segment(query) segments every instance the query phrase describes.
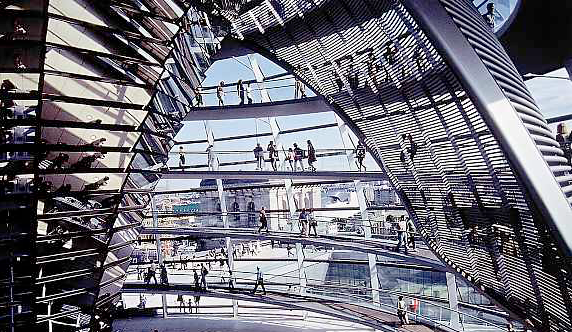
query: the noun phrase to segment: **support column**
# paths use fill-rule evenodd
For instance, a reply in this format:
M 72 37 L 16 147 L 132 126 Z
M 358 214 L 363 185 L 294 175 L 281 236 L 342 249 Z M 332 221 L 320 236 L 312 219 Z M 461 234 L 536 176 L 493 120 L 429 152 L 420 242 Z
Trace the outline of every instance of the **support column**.
M 572 58 L 565 61 L 564 66 L 567 72 L 570 79 L 571 81 L 572 79 Z
M 221 179 L 216 179 L 217 185 L 219 201 L 221 205 L 221 210 L 223 225 L 225 229 L 229 228 L 227 207 L 226 200 L 224 193 L 223 184 Z M 227 261 L 228 267 L 230 271 L 234 271 L 233 246 L 232 242 L 230 237 L 226 237 L 225 240 L 227 255 Z M 237 300 L 232 300 L 233 312 L 233 316 L 235 319 L 238 315 L 238 304 Z M 233 274 L 232 278 L 235 279 L 234 274 Z
M 300 292 L 299 290 L 300 295 L 305 295 L 307 283 L 305 272 L 304 263 L 304 254 L 303 250 L 302 245 L 301 243 L 296 243 L 296 251 L 298 266 L 298 272 L 299 280 Z
M 450 324 L 451 328 L 458 331 L 461 327 L 458 311 L 459 310 L 457 294 L 457 289 L 456 278 L 454 274 L 447 272 L 446 275 L 447 289 L 448 291 L 449 307 L 452 311 L 450 317 Z
M 365 240 L 371 239 L 372 231 L 371 223 L 370 225 L 367 209 L 367 203 L 363 188 L 361 181 L 357 180 L 354 183 L 359 205 L 362 224 L 364 231 L 364 236 Z M 351 138 L 349 129 L 342 119 L 336 115 L 336 120 L 344 148 L 345 149 L 350 149 L 353 151 L 346 150 L 346 155 L 348 163 L 349 169 L 355 171 L 357 170 L 354 158 L 353 149 L 355 148 Z M 370 275 L 370 280 L 372 291 L 372 299 L 374 304 L 380 304 L 379 283 L 379 279 L 377 265 L 377 255 L 368 253 L 368 263 Z
M 155 195 L 151 194 L 151 205 L 153 220 L 153 227 L 158 227 L 158 213 L 155 200 Z M 158 233 L 155 236 L 157 255 L 159 267 L 163 264 L 163 259 L 161 247 L 161 237 Z M 168 318 L 167 307 L 167 303 L 166 294 L 162 294 L 162 300 L 163 318 Z

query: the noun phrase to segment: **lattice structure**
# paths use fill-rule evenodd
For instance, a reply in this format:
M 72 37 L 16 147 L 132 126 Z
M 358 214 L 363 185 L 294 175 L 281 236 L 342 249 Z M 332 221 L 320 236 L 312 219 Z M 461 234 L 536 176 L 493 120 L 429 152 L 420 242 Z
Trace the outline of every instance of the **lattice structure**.
M 235 35 L 251 48 L 267 56 L 296 74 L 327 100 L 366 142 L 372 153 L 388 174 L 431 247 L 448 265 L 518 316 L 528 319 L 540 330 L 569 330 L 572 307 L 570 300 L 570 264 L 565 258 L 569 253 L 565 216 L 570 214 L 570 168 L 534 102 L 510 60 L 471 4 L 465 1 L 401 1 L 338 0 L 334 1 L 281 1 L 279 5 L 264 3 L 234 21 Z

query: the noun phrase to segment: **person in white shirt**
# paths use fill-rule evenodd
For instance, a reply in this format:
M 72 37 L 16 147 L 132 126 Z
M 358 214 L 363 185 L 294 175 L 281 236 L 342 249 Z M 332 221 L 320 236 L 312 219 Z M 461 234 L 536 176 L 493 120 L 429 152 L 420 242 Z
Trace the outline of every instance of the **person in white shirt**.
M 408 254 L 407 239 L 407 224 L 406 220 L 403 217 L 399 219 L 397 226 L 398 243 L 395 250 L 397 252 L 399 252 L 400 247 L 403 245 L 406 254 Z
M 151 278 L 153 278 L 156 285 L 159 283 L 157 283 L 156 274 L 156 265 L 153 260 L 148 268 L 148 274 L 146 279 L 146 283 L 149 284 L 151 280 Z
M 257 271 L 255 288 L 253 289 L 251 293 L 254 294 L 256 291 L 259 285 L 261 286 L 264 293 L 266 296 L 266 292 L 264 284 L 263 272 L 261 271 L 259 267 L 257 267 Z
M 408 324 L 409 324 L 408 315 L 407 315 L 405 299 L 404 301 L 403 296 L 399 296 L 397 304 L 397 314 L 400 321 L 401 325 Z
M 219 104 L 219 106 L 224 106 L 224 102 L 225 92 L 223 88 L 225 83 L 223 82 L 225 81 L 221 81 L 218 86 L 216 92 L 217 90 L 217 96 Z

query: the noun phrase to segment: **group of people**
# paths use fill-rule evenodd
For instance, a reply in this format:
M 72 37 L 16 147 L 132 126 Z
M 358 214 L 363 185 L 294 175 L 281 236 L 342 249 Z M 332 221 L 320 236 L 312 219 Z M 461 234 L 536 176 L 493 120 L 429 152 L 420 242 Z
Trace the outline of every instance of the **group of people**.
M 414 251 L 416 250 L 415 239 L 415 234 L 416 230 L 415 226 L 413 222 L 410 218 L 406 218 L 405 216 L 401 216 L 397 221 L 396 226 L 398 241 L 395 251 L 399 253 L 400 247 L 404 246 L 403 247 L 406 254 L 410 253 L 409 252 L 409 245 L 411 245 L 411 249 Z
M 154 261 L 151 261 L 151 263 L 148 267 L 146 272 L 144 278 L 145 283 L 148 284 L 150 283 L 151 279 L 153 279 L 156 286 L 158 284 L 156 276 L 157 270 L 157 266 Z M 168 275 L 167 270 L 164 264 L 159 265 L 160 280 L 160 284 L 163 285 L 169 285 L 168 279 Z M 140 274 L 143 272 L 138 272 L 138 278 L 140 278 Z
M 240 100 L 239 105 L 244 105 L 246 100 L 249 104 L 253 104 L 253 98 L 251 84 L 250 82 L 244 84 L 243 80 L 239 79 L 236 84 L 236 92 Z M 224 91 L 225 81 L 220 81 L 217 87 L 216 92 L 217 97 L 219 106 L 225 106 L 225 100 L 226 92 Z M 199 99 L 197 99 L 197 105 L 202 107 L 202 97 L 194 97 Z M 200 91 L 196 90 L 195 96 L 200 96 Z M 200 98 L 200 103 L 198 102 Z
M 314 164 L 317 160 L 316 151 L 311 141 L 307 139 L 307 149 L 305 150 L 300 148 L 297 143 L 294 143 L 292 148 L 291 146 L 286 153 L 285 158 L 292 171 L 304 171 L 305 169 L 303 159 L 308 159 L 308 170 L 314 172 L 317 170 Z M 276 145 L 273 141 L 270 141 L 266 149 L 268 156 L 268 163 L 269 161 L 273 170 L 277 172 L 279 159 L 278 149 Z M 253 150 L 253 151 L 257 164 L 256 170 L 262 170 L 264 167 L 265 158 L 264 156 L 265 152 L 259 142 Z
M 314 217 L 313 213 L 313 209 L 308 209 L 302 208 L 298 218 L 299 222 L 300 234 L 302 236 L 312 236 L 311 232 L 314 231 L 314 236 L 318 237 L 317 232 L 317 221 Z

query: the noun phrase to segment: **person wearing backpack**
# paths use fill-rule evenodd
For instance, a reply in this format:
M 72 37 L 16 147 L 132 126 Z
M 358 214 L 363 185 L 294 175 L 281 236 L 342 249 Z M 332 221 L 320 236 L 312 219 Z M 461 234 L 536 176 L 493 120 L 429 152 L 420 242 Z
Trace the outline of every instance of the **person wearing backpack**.
M 257 146 L 253 150 L 254 156 L 257 162 L 257 166 L 256 170 L 261 170 L 263 169 L 264 155 L 264 151 L 262 147 L 261 148 L 260 143 L 257 143 Z

